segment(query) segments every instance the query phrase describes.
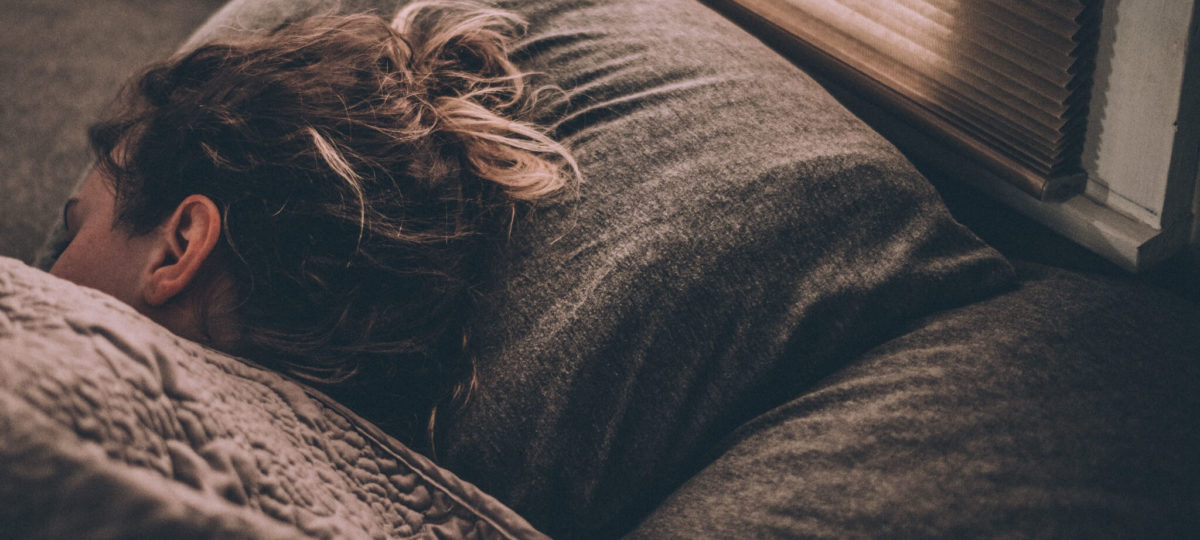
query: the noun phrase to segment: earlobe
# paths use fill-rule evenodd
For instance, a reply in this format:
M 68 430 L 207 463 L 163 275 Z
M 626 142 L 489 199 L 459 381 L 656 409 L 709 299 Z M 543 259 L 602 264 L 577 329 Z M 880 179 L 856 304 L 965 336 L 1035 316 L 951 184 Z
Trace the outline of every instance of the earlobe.
M 160 234 L 158 255 L 150 271 L 147 285 L 144 290 L 144 300 L 149 306 L 160 307 L 184 293 L 196 280 L 206 262 L 212 255 L 220 238 L 221 228 L 221 213 L 211 199 L 202 195 L 190 195 L 181 202 L 163 225 Z

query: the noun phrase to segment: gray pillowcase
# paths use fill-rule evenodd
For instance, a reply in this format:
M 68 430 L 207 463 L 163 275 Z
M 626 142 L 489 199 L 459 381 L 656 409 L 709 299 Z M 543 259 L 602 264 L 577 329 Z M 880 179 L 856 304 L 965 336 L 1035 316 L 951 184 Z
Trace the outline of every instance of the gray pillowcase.
M 1200 444 L 1200 362 L 1200 306 L 1158 291 L 1044 267 L 1020 266 L 1021 288 L 984 301 L 930 316 L 902 336 L 875 348 L 810 391 L 745 424 L 724 442 L 722 454 L 663 503 L 635 531 L 634 538 L 980 538 L 984 537 L 1185 538 L 1200 532 L 1200 462 L 1195 457 Z
M 535 211 L 522 220 L 491 266 L 483 304 L 472 323 L 478 357 L 478 389 L 469 405 L 438 429 L 440 463 L 498 497 L 551 536 L 612 535 L 626 531 L 677 486 L 711 459 L 714 444 L 745 421 L 788 399 L 897 331 L 907 320 L 989 295 L 1010 285 L 1013 270 L 1002 257 L 953 220 L 934 190 L 890 144 L 855 118 L 810 77 L 729 21 L 694 0 L 499 2 L 528 19 L 528 34 L 514 53 L 520 64 L 566 92 L 545 98 L 539 116 L 574 150 L 586 178 L 574 200 Z M 325 1 L 235 0 L 198 31 L 191 44 L 241 28 L 263 28 L 320 9 Z M 391 1 L 342 2 L 345 11 L 375 8 L 386 16 L 397 8 Z
M 548 105 L 545 118 L 575 151 L 587 177 L 576 202 L 533 214 L 496 261 L 488 301 L 474 322 L 479 348 L 478 391 L 469 407 L 440 435 L 442 463 L 498 496 L 552 536 L 611 536 L 623 533 L 712 457 L 715 444 L 743 422 L 785 401 L 897 332 L 907 320 L 994 293 L 1011 283 L 1010 265 L 951 218 L 935 191 L 891 145 L 849 113 L 810 77 L 729 21 L 692 0 L 540 2 L 514 5 L 530 21 L 529 36 L 517 53 L 524 67 L 545 72 L 571 96 Z

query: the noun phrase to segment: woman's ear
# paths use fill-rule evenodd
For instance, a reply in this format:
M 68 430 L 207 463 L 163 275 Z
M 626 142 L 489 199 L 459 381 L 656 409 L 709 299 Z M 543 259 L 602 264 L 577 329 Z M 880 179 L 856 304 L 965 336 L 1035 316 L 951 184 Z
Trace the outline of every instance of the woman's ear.
M 206 196 L 193 194 L 184 199 L 161 227 L 155 259 L 149 273 L 147 286 L 143 289 L 144 301 L 150 306 L 161 307 L 184 292 L 195 280 L 204 264 L 212 254 L 220 238 L 221 226 L 221 213 L 213 201 Z

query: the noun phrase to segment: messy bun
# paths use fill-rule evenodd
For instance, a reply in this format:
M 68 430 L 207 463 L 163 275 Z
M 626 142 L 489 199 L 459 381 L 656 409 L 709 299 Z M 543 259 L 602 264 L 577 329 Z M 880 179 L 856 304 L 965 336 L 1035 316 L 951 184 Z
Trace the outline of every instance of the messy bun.
M 464 328 L 486 250 L 525 204 L 557 194 L 580 174 L 568 151 L 524 119 L 531 113 L 536 95 L 508 56 L 508 46 L 521 21 L 509 13 L 422 1 L 405 7 L 392 22 L 372 15 L 318 16 L 233 42 L 210 44 L 151 68 L 128 90 L 124 109 L 90 129 L 92 148 L 116 190 L 118 221 L 134 235 L 154 230 L 188 194 L 205 194 L 222 209 L 223 227 L 217 266 L 234 285 L 224 310 L 210 304 L 205 320 L 223 317 L 237 328 L 235 340 L 214 344 L 317 384 L 415 443 L 440 406 L 464 396 L 474 373 Z
M 434 2 L 419 2 L 406 6 L 391 23 L 400 36 L 407 36 L 413 74 L 429 74 L 429 94 L 445 131 L 453 134 L 463 142 L 465 154 L 475 173 L 502 186 L 509 197 L 524 200 L 535 200 L 554 193 L 564 186 L 567 179 L 562 170 L 564 164 L 577 177 L 577 166 L 565 148 L 532 126 L 505 115 L 525 116 L 535 101 L 527 98 L 524 75 L 508 58 L 508 31 L 522 23 L 515 15 L 499 10 L 478 10 L 461 17 L 453 16 L 454 7 Z

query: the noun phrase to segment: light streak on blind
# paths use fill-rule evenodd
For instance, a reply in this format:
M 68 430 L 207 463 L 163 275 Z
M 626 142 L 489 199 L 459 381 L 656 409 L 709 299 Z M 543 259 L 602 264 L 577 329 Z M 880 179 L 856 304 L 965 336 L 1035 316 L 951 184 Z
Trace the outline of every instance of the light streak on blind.
M 1081 185 L 1083 177 L 1080 161 L 1086 127 L 1087 105 L 1099 26 L 1101 0 L 710 0 L 719 7 L 724 6 L 791 38 L 797 51 L 814 60 L 838 79 L 899 111 L 957 149 L 988 165 L 995 173 L 1038 197 L 1051 197 Z

